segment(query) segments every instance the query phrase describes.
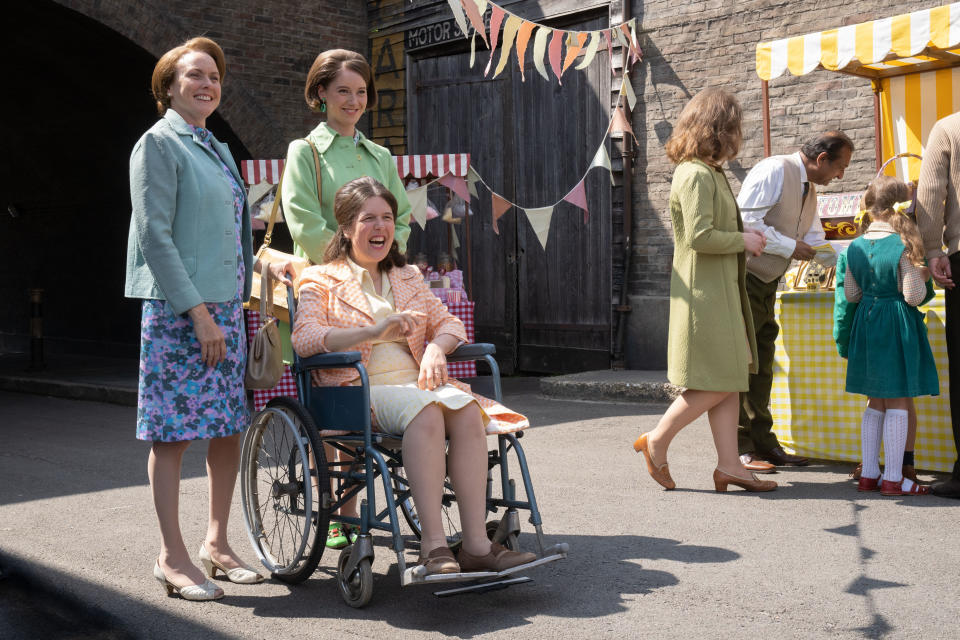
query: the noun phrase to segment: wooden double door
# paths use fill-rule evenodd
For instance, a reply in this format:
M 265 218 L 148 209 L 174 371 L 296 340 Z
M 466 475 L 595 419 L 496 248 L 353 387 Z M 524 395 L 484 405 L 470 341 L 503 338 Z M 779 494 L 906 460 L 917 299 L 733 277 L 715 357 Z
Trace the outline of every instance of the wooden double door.
M 408 153 L 471 153 L 471 163 L 487 186 L 478 184 L 478 198 L 472 199 L 471 213 L 462 224 L 450 225 L 438 218 L 428 222 L 425 231 L 414 223 L 409 245 L 413 252 L 423 251 L 433 258 L 448 245 L 451 226 L 460 243 L 458 262 L 472 285 L 471 297 L 475 302 L 476 341 L 495 343 L 502 370 L 557 373 L 609 368 L 611 344 L 611 194 L 609 173 L 603 168 L 591 170 L 585 182 L 590 217 L 585 221 L 582 209 L 561 200 L 583 176 L 603 138 L 609 121 L 610 68 L 606 51 L 600 52 L 590 66 L 580 71 L 571 66 L 563 75 L 561 86 L 553 76 L 545 82 L 528 58 L 523 80 L 514 53 L 503 72 L 496 78 L 482 76 L 489 54 L 480 44 L 474 68 L 469 68 L 470 51 L 430 52 L 420 57 L 412 55 L 407 64 Z M 556 204 L 546 247 L 542 247 L 524 212 L 512 207 L 498 222 L 499 234 L 493 230 L 490 189 L 524 209 Z M 606 17 L 594 17 L 554 27 L 583 30 L 606 28 Z M 446 194 L 431 190 L 433 204 L 443 210 Z M 492 68 L 501 54 L 497 49 Z

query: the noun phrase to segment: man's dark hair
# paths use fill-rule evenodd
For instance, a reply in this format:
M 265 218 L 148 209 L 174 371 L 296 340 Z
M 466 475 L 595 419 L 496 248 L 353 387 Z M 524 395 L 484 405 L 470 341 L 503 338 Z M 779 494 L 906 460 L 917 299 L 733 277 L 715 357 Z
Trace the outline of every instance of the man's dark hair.
M 801 152 L 809 159 L 814 160 L 822 153 L 827 153 L 828 159 L 832 161 L 836 160 L 839 155 L 841 149 L 845 147 L 849 149 L 852 155 L 854 149 L 854 145 L 851 139 L 842 131 L 832 130 L 823 133 L 813 138 L 806 141 L 801 147 Z

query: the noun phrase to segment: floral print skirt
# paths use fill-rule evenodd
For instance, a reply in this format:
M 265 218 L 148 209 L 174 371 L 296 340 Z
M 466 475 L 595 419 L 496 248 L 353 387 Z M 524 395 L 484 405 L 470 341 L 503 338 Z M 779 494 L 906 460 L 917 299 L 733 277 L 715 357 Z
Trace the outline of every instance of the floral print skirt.
M 176 314 L 165 300 L 144 300 L 142 308 L 140 370 L 136 437 L 141 440 L 168 442 L 225 437 L 245 431 L 250 418 L 244 385 L 246 358 L 246 342 L 241 301 L 238 296 L 232 302 L 206 304 L 212 316 L 226 337 L 226 358 L 215 367 L 208 367 L 201 361 L 201 349 L 189 316 Z

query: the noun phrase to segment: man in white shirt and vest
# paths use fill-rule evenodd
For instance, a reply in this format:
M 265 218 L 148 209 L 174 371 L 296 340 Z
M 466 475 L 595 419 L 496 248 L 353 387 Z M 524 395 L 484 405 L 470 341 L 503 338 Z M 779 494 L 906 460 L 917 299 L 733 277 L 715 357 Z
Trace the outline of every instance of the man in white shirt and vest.
M 947 345 L 950 407 L 955 448 L 960 453 L 960 289 L 956 288 L 955 281 L 960 275 L 960 113 L 954 113 L 936 122 L 930 132 L 925 147 L 918 181 L 917 204 L 917 221 L 923 238 L 925 251 L 933 278 L 945 289 L 945 329 Z M 960 457 L 957 458 L 950 479 L 933 484 L 931 493 L 939 496 L 960 499 Z
M 787 270 L 792 259 L 809 260 L 817 253 L 813 247 L 825 242 L 825 235 L 817 213 L 816 185 L 827 185 L 831 180 L 842 178 L 855 147 L 847 135 L 839 131 L 827 131 L 804 143 L 799 152 L 762 159 L 746 176 L 737 199 L 742 212 L 744 227 L 762 231 L 767 239 L 761 256 L 747 256 L 746 287 L 751 307 L 756 334 L 759 371 L 750 376 L 749 392 L 741 393 L 739 440 L 741 459 L 747 469 L 756 472 L 773 472 L 775 466 L 808 464 L 808 459 L 785 452 L 772 431 L 773 421 L 770 411 L 770 400 L 775 344 L 780 329 L 774 314 L 778 282 Z

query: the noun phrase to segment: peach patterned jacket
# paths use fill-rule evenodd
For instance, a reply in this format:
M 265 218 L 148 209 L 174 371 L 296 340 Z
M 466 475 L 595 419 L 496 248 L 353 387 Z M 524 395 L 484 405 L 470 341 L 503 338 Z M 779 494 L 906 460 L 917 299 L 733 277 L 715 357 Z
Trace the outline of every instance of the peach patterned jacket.
M 372 310 L 359 282 L 344 259 L 325 264 L 313 266 L 304 270 L 299 281 L 299 300 L 292 336 L 292 346 L 302 358 L 328 352 L 324 338 L 330 330 L 340 328 L 357 328 L 373 325 Z M 441 334 L 448 334 L 466 342 L 466 333 L 462 322 L 450 313 L 438 298 L 431 293 L 418 269 L 409 265 L 401 268 L 394 268 L 387 272 L 397 311 L 417 311 L 425 314 L 428 320 L 407 337 L 408 346 L 415 361 L 420 364 L 428 341 Z M 487 426 L 487 433 L 503 433 L 517 431 L 529 426 L 527 419 L 491 399 L 472 393 L 492 420 Z M 353 384 L 359 376 L 352 368 L 314 371 L 314 383 L 323 386 L 339 386 Z M 368 366 L 372 347 L 372 342 L 363 342 L 352 348 L 361 352 L 363 366 Z M 469 385 L 450 379 L 449 383 L 471 394 Z

